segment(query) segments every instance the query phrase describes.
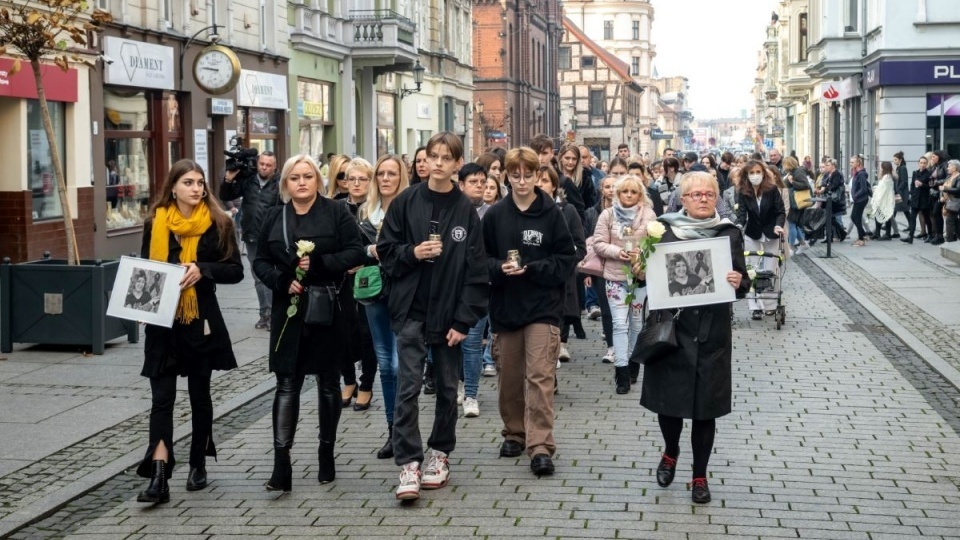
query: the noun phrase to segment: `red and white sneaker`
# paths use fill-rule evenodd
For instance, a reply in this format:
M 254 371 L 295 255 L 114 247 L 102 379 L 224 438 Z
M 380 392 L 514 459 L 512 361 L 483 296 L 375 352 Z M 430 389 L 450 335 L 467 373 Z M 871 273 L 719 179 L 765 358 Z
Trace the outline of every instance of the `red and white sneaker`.
M 412 462 L 405 465 L 402 469 L 399 478 L 399 485 L 396 491 L 396 498 L 399 500 L 418 500 L 421 486 L 421 473 L 418 462 Z
M 427 490 L 434 489 L 438 489 L 446 486 L 449 479 L 449 466 L 446 453 L 436 450 L 431 450 L 431 455 L 423 472 L 422 483 L 422 488 Z

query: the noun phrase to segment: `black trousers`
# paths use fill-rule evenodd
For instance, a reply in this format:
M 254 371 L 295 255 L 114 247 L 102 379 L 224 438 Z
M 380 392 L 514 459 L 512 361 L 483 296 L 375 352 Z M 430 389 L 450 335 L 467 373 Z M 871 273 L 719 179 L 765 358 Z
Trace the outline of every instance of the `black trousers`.
M 612 315 L 608 299 L 606 295 L 605 284 L 605 279 L 601 277 L 592 277 L 591 281 L 591 285 L 598 299 L 598 303 L 601 311 L 601 319 L 603 332 L 605 341 L 608 347 L 613 347 L 612 333 L 613 329 L 612 319 Z
M 297 374 L 293 375 L 276 375 L 277 383 L 273 408 L 274 448 L 288 450 L 293 446 L 299 415 L 300 400 L 305 374 L 301 367 L 304 362 L 299 362 Z M 342 408 L 339 381 L 340 374 L 339 365 L 332 361 L 324 365 L 316 376 L 319 399 L 318 413 L 319 439 L 322 443 L 333 443 L 336 439 L 336 433 Z
M 854 202 L 851 214 L 851 218 L 856 228 L 858 235 L 858 240 L 863 240 L 866 235 L 863 225 L 863 216 L 867 201 L 860 202 Z
M 419 424 L 419 409 L 418 399 L 421 392 L 424 364 L 426 360 L 428 346 L 425 342 L 424 322 L 407 319 L 397 336 L 398 366 L 398 393 L 396 403 L 393 437 L 395 463 L 400 466 L 416 461 L 423 462 L 424 455 Z M 463 363 L 461 346 L 449 347 L 446 343 L 430 344 L 436 389 L 436 402 L 433 426 L 428 442 L 430 448 L 449 454 L 456 448 L 456 426 L 458 414 L 456 399 L 459 376 Z
M 176 396 L 178 374 L 173 374 L 150 378 L 152 401 L 149 429 L 149 444 L 144 460 L 138 468 L 138 474 L 143 477 L 151 477 L 152 471 L 149 467 L 157 447 L 162 440 L 168 452 L 168 471 L 172 471 L 176 463 L 174 452 L 173 434 L 174 422 L 173 415 Z M 210 391 L 211 371 L 200 373 L 187 376 L 188 390 L 192 415 L 192 430 L 189 463 L 191 468 L 204 465 L 206 456 L 217 456 L 212 437 L 213 409 Z

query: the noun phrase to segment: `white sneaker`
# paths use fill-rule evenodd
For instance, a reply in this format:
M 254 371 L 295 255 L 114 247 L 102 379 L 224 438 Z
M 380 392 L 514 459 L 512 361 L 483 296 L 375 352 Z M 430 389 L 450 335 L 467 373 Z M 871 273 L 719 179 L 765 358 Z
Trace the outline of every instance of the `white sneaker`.
M 402 469 L 399 478 L 399 485 L 396 491 L 396 498 L 400 500 L 414 500 L 419 499 L 419 495 L 421 484 L 421 473 L 418 462 L 412 462 L 405 465 Z
M 598 306 L 594 306 L 589 310 L 588 317 L 591 320 L 599 320 L 602 314 L 600 309 Z
M 476 398 L 466 397 L 463 404 L 464 417 L 469 418 L 474 418 L 480 415 L 478 402 Z
M 457 396 L 457 404 L 462 405 L 464 401 L 465 393 L 464 382 L 460 381 L 458 385 Z
M 559 355 L 559 361 L 568 361 L 572 358 L 566 345 L 566 344 L 561 344 Z
M 428 490 L 441 488 L 446 486 L 449 478 L 449 467 L 446 453 L 436 450 L 431 450 L 431 455 L 424 470 L 422 480 L 422 488 Z
M 497 375 L 496 365 L 492 364 L 487 364 L 483 366 L 482 375 L 486 377 L 493 377 Z
M 602 358 L 602 363 L 615 363 L 615 351 L 613 347 L 608 347 L 607 351 Z

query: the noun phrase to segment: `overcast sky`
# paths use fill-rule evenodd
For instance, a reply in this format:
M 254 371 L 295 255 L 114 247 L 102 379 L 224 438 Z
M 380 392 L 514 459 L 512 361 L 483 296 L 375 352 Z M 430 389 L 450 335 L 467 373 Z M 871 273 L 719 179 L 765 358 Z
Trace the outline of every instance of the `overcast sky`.
M 660 76 L 684 75 L 690 80 L 689 105 L 697 119 L 728 117 L 739 117 L 743 108 L 749 116 L 752 106 L 751 88 L 756 74 L 757 54 L 766 38 L 766 28 L 769 24 L 772 12 L 778 7 L 779 0 L 652 0 L 655 10 L 652 34 L 657 53 L 654 64 Z

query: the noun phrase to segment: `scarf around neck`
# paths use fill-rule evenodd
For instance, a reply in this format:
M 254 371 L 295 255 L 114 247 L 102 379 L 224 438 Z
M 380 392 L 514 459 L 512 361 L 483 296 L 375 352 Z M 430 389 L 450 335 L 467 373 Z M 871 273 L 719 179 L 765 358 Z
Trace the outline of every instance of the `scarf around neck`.
M 174 202 L 166 207 L 158 207 L 152 224 L 149 254 L 149 259 L 168 263 L 170 233 L 177 235 L 181 250 L 179 261 L 184 264 L 196 262 L 200 236 L 213 224 L 210 211 L 205 201 L 201 201 L 196 207 L 189 218 L 183 216 Z M 195 287 L 191 286 L 181 292 L 176 313 L 176 321 L 187 324 L 199 318 L 199 312 Z
M 624 227 L 632 227 L 637 216 L 640 204 L 635 205 L 630 208 L 624 208 L 617 199 L 614 199 L 612 207 L 613 207 L 613 213 L 616 220 L 621 229 Z
M 734 225 L 728 218 L 720 218 L 719 213 L 715 212 L 713 217 L 706 219 L 697 219 L 690 217 L 683 208 L 678 212 L 665 214 L 660 217 L 659 220 L 670 225 L 671 229 L 678 238 L 682 240 L 701 239 L 714 238 L 719 231 L 722 225 Z

